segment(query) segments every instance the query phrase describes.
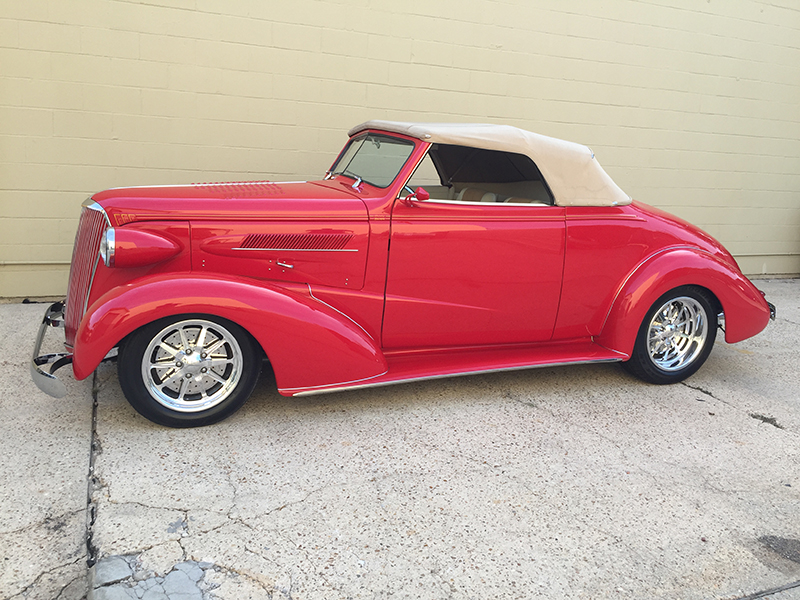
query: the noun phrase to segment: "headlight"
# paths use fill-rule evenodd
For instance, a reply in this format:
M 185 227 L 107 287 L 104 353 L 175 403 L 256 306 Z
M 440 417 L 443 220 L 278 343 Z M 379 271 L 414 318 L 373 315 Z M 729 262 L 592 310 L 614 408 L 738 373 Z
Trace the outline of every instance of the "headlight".
M 110 227 L 104 233 L 101 239 L 99 253 L 107 267 L 124 268 L 140 267 L 155 264 L 173 257 L 180 253 L 183 248 L 176 241 L 156 233 L 140 230 L 133 227 L 122 227 L 118 229 Z
M 99 250 L 101 258 L 103 259 L 104 263 L 107 267 L 113 267 L 115 260 L 115 230 L 113 227 L 109 227 L 102 236 Z

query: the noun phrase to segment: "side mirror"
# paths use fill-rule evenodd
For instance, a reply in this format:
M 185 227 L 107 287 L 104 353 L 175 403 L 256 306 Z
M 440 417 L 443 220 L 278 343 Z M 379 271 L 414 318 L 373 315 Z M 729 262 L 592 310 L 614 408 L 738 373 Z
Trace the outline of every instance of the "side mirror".
M 419 187 L 414 192 L 413 196 L 416 200 L 423 201 L 429 200 L 430 196 L 429 191 L 428 193 L 423 187 Z

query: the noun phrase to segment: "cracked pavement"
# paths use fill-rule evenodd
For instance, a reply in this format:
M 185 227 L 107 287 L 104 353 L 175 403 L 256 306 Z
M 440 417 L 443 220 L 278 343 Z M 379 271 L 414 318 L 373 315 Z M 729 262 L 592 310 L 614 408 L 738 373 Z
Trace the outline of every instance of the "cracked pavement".
M 103 365 L 91 381 L 68 381 L 68 398 L 56 401 L 38 392 L 27 375 L 28 356 L 44 305 L 0 305 L 5 372 L 0 403 L 3 489 L 0 495 L 0 598 L 5 599 L 190 600 L 265 598 L 556 598 L 800 599 L 800 364 L 795 341 L 800 333 L 800 279 L 755 282 L 777 306 L 778 319 L 756 338 L 732 346 L 719 341 L 702 371 L 678 386 L 650 386 L 633 379 L 616 365 L 576 366 L 457 378 L 296 399 L 279 397 L 270 376 L 264 376 L 244 409 L 223 423 L 200 429 L 171 431 L 139 417 L 121 396 L 114 365 Z

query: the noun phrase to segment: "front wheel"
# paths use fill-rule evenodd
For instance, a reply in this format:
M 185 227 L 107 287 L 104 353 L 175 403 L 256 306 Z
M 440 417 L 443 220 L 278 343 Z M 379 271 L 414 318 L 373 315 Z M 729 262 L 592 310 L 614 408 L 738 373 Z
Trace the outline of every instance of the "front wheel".
M 670 291 L 657 300 L 646 315 L 639 330 L 631 358 L 623 365 L 627 370 L 645 381 L 656 384 L 668 384 L 680 382 L 695 373 L 706 360 L 714 344 L 716 336 L 717 320 L 713 297 L 704 289 L 692 286 L 684 286 Z
M 256 346 L 248 334 L 239 326 L 226 320 L 202 315 L 188 315 L 159 320 L 141 328 L 130 335 L 120 349 L 118 360 L 119 381 L 126 398 L 136 411 L 153 422 L 170 427 L 193 427 L 211 424 L 226 418 L 242 406 L 253 390 L 260 372 L 260 361 Z

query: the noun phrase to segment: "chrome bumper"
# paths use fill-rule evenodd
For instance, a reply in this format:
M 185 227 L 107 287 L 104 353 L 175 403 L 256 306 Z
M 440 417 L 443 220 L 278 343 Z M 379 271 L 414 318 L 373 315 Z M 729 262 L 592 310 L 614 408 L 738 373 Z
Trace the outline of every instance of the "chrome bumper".
M 30 365 L 31 377 L 39 389 L 51 396 L 62 399 L 66 394 L 66 385 L 55 377 L 54 373 L 58 369 L 72 362 L 73 355 L 69 353 L 58 353 L 39 355 L 45 334 L 49 327 L 64 328 L 64 301 L 51 304 L 46 311 L 37 336 Z M 49 369 L 45 369 L 49 365 Z
M 770 312 L 770 319 L 774 321 L 776 318 L 776 306 L 768 301 L 767 302 Z

